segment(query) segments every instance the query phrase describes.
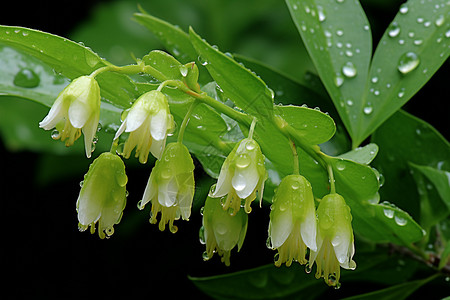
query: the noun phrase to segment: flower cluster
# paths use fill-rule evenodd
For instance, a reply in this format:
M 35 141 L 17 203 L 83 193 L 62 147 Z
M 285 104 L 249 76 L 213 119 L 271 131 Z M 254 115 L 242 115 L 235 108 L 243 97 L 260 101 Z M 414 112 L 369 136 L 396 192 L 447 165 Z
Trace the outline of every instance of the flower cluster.
M 164 86 L 177 80 L 166 80 L 156 89 L 142 94 L 122 116 L 122 123 L 115 134 L 110 152 L 103 153 L 94 160 L 85 176 L 76 205 L 80 230 L 84 232 L 89 226 L 93 234 L 97 223 L 100 238 L 110 237 L 114 231 L 114 225 L 120 222 L 127 199 L 126 185 L 128 180 L 122 158 L 128 159 L 134 151 L 140 163 L 145 164 L 150 153 L 157 159 L 151 171 L 143 196 L 137 205 L 140 210 L 151 202 L 150 223 L 157 224 L 159 215 L 159 229 L 164 232 L 166 225 L 173 234 L 179 229 L 174 224 L 175 220 L 189 220 L 195 191 L 194 164 L 188 149 L 183 143 L 183 135 L 191 114 L 197 103 L 193 101 L 181 124 L 176 142 L 166 143 L 168 135 L 174 130 L 174 120 L 170 112 L 168 98 L 162 91 Z M 311 184 L 298 170 L 298 157 L 294 143 L 290 140 L 294 157 L 294 174 L 285 176 L 275 191 L 272 201 L 268 231 L 268 246 L 277 251 L 274 264 L 279 267 L 283 264 L 289 266 L 295 261 L 303 265 L 310 271 L 313 265 L 317 265 L 316 278 L 323 277 L 329 286 L 339 287 L 340 268 L 353 269 L 357 266 L 352 257 L 355 251 L 350 209 L 341 195 L 335 193 L 335 188 L 320 200 L 317 208 Z M 237 142 L 223 163 L 216 183 L 211 188 L 204 205 L 200 240 L 207 246 L 203 258 L 208 261 L 217 252 L 224 264 L 229 266 L 231 252 L 236 246 L 238 252 L 243 245 L 248 225 L 248 214 L 252 211 L 251 204 L 256 198 L 262 203 L 265 180 L 269 177 L 265 167 L 265 159 L 260 146 L 253 136 L 256 121 L 254 117 L 247 137 Z M 90 157 L 100 114 L 100 88 L 94 77 L 98 70 L 89 76 L 82 76 L 74 80 L 61 92 L 45 118 L 40 123 L 40 127 L 48 130 L 56 128 L 52 136 L 65 142 L 66 146 L 72 145 L 84 133 L 86 157 Z M 189 89 L 188 95 L 200 95 L 201 91 L 197 82 L 198 68 L 192 63 L 180 68 L 183 79 L 177 87 Z M 140 64 L 127 69 L 143 70 Z M 119 139 L 124 140 L 123 149 L 119 150 Z

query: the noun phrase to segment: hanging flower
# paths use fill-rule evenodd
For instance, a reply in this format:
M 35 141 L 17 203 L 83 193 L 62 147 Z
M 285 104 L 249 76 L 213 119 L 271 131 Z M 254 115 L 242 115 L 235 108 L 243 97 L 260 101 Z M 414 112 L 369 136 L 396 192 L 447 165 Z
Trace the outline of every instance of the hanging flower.
M 340 285 L 339 281 L 340 277 L 340 267 L 352 270 L 356 268 L 356 264 L 352 259 L 355 251 L 354 246 L 354 237 L 351 222 L 352 218 L 349 206 L 347 206 L 343 197 L 336 193 L 327 195 L 321 200 L 317 211 L 318 221 L 317 246 L 318 251 L 311 251 L 309 262 L 309 267 L 313 266 L 315 261 L 317 265 L 316 278 L 323 277 L 326 283 L 331 286 L 338 288 Z
M 256 141 L 251 138 L 245 138 L 238 143 L 227 157 L 221 169 L 215 190 L 209 195 L 213 198 L 227 196 L 223 204 L 223 209 L 227 210 L 231 207 L 231 213 L 236 214 L 239 210 L 242 202 L 244 199 L 244 208 L 247 213 L 251 213 L 251 203 L 256 197 L 257 192 L 261 204 L 262 200 L 264 183 L 267 178 L 267 173 L 264 164 L 264 156 L 261 151 L 260 147 Z
M 129 137 L 125 143 L 122 155 L 125 158 L 129 158 L 133 149 L 136 147 L 135 155 L 143 165 L 147 162 L 149 152 L 158 159 L 160 159 L 165 146 L 167 135 L 174 128 L 173 117 L 170 113 L 167 97 L 159 91 L 154 90 L 141 95 L 136 101 L 128 112 L 124 114 L 125 118 L 117 132 L 114 139 L 118 139 L 123 132 L 130 132 Z
M 174 220 L 178 220 L 181 216 L 183 220 L 188 220 L 191 213 L 191 209 L 194 193 L 194 164 L 187 148 L 180 142 L 168 144 L 163 152 L 160 160 L 158 160 L 153 168 L 144 193 L 143 198 L 138 205 L 139 209 L 143 209 L 146 204 L 151 201 L 152 205 L 150 222 L 153 224 L 157 223 L 157 214 L 161 211 L 161 218 L 159 224 L 159 228 L 162 232 L 168 222 L 169 224 L 169 230 L 173 233 L 177 232 L 177 227 L 173 225 Z
M 98 234 L 101 239 L 105 238 L 105 232 L 107 237 L 111 236 L 114 232 L 113 226 L 119 223 L 125 207 L 127 193 L 126 188 L 127 178 L 124 164 L 121 158 L 116 155 L 109 152 L 104 152 L 90 165 L 88 172 L 85 176 L 79 196 L 77 200 L 77 209 L 80 231 L 84 231 L 91 225 L 91 233 L 95 233 L 95 224 L 98 223 Z
M 98 127 L 100 111 L 100 89 L 95 78 L 88 76 L 81 76 L 71 82 L 58 96 L 46 117 L 39 123 L 39 127 L 48 130 L 56 128 L 56 132 L 52 133 L 52 138 L 59 139 L 64 142 L 66 146 L 71 146 L 80 136 L 82 131 L 84 135 L 85 151 L 88 158 L 91 156 L 94 137 Z
M 278 249 L 277 259 L 274 264 L 279 267 L 283 262 L 289 267 L 293 260 L 297 261 L 301 264 L 306 264 L 306 248 L 310 248 L 313 252 L 317 250 L 316 241 L 316 220 L 314 200 L 311 185 L 302 175 L 290 175 L 284 177 L 276 191 L 273 200 L 271 208 L 269 228 L 269 246 L 274 249 Z
M 200 231 L 200 240 L 207 245 L 203 257 L 205 260 L 209 260 L 216 251 L 221 257 L 221 261 L 225 263 L 226 267 L 230 265 L 230 252 L 236 245 L 238 252 L 243 244 L 247 229 L 248 217 L 244 211 L 239 211 L 236 215 L 232 216 L 226 211 L 222 210 L 221 199 L 215 198 L 207 197 L 203 210 L 203 218 L 202 223 L 203 225 Z

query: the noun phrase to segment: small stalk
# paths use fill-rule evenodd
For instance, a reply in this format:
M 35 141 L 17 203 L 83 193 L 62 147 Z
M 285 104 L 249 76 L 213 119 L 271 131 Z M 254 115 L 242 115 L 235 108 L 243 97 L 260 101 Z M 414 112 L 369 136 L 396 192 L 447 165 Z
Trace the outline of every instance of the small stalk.
M 299 175 L 299 161 L 297 149 L 295 144 L 293 140 L 291 138 L 290 140 L 290 144 L 293 155 L 293 174 L 298 175 Z
M 189 108 L 184 118 L 180 127 L 180 128 L 177 140 L 178 143 L 182 143 L 184 134 L 186 128 L 193 110 L 197 106 L 199 102 L 198 101 L 194 101 Z

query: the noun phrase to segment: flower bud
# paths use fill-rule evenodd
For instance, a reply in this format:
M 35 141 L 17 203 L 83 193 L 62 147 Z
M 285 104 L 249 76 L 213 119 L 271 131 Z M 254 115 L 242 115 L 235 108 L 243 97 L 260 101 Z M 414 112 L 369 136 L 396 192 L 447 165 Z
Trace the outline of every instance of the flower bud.
M 264 183 L 267 178 L 267 173 L 264 164 L 264 156 L 261 151 L 260 147 L 256 141 L 251 138 L 247 138 L 238 142 L 226 159 L 221 169 L 215 190 L 209 195 L 213 198 L 227 196 L 223 205 L 224 210 L 232 209 L 232 214 L 236 214 L 240 209 L 242 200 L 244 200 L 244 208 L 247 213 L 251 213 L 251 203 L 256 197 L 257 192 L 261 204 L 263 195 Z
M 64 141 L 66 146 L 71 146 L 80 136 L 82 131 L 84 135 L 85 151 L 88 158 L 91 156 L 93 141 L 95 135 L 98 127 L 100 111 L 100 89 L 95 78 L 88 76 L 81 76 L 71 82 L 58 96 L 46 117 L 39 123 L 39 127 L 49 130 L 54 128 L 58 131 L 52 134 L 52 138 Z
M 236 245 L 239 251 L 243 244 L 247 229 L 248 217 L 246 213 L 242 210 L 238 212 L 233 216 L 222 209 L 221 200 L 222 199 L 207 197 L 203 211 L 203 225 L 200 232 L 200 236 L 206 245 L 206 250 L 203 256 L 204 260 L 209 260 L 216 251 L 221 257 L 221 261 L 225 263 L 226 267 L 230 265 L 230 252 Z
M 340 285 L 339 281 L 340 275 L 340 267 L 352 270 L 356 268 L 356 264 L 352 259 L 355 251 L 354 246 L 354 237 L 351 222 L 352 218 L 349 207 L 345 202 L 344 198 L 338 194 L 328 194 L 320 202 L 317 212 L 318 220 L 317 247 L 318 251 L 311 251 L 309 262 L 311 268 L 315 261 L 317 265 L 316 278 L 323 277 L 327 284 L 338 288 Z
M 159 91 L 153 90 L 142 95 L 137 99 L 129 111 L 128 111 L 124 120 L 117 132 L 114 139 L 118 139 L 123 132 L 130 132 L 129 137 L 125 143 L 122 155 L 125 158 L 129 158 L 133 149 L 136 147 L 135 156 L 144 165 L 147 161 L 149 152 L 158 159 L 160 158 L 165 146 L 167 134 L 174 128 L 173 117 L 170 113 L 167 97 Z
M 107 152 L 105 152 L 95 159 L 84 178 L 79 196 L 77 200 L 77 209 L 80 231 L 84 231 L 91 225 L 91 233 L 95 233 L 95 223 L 98 223 L 98 234 L 101 239 L 105 238 L 105 232 L 107 237 L 111 236 L 114 232 L 113 226 L 119 223 L 125 207 L 127 194 L 126 188 L 127 178 L 123 161 L 117 155 Z
M 188 150 L 182 143 L 177 142 L 168 144 L 162 154 L 161 159 L 156 162 L 153 168 L 144 193 L 143 198 L 138 205 L 139 209 L 143 209 L 146 204 L 151 201 L 152 205 L 150 222 L 154 225 L 157 221 L 157 214 L 161 211 L 161 219 L 159 223 L 159 228 L 162 232 L 168 222 L 171 233 L 177 232 L 177 227 L 173 225 L 174 220 L 178 220 L 181 216 L 184 220 L 188 220 L 191 213 L 191 209 L 194 193 L 194 164 Z
M 311 185 L 302 175 L 290 175 L 284 177 L 276 191 L 273 200 L 271 208 L 269 228 L 269 237 L 270 247 L 278 250 L 277 259 L 274 264 L 279 267 L 283 262 L 289 267 L 293 260 L 297 261 L 301 264 L 306 264 L 306 248 L 313 250 L 317 250 L 316 241 L 316 220 L 314 198 Z

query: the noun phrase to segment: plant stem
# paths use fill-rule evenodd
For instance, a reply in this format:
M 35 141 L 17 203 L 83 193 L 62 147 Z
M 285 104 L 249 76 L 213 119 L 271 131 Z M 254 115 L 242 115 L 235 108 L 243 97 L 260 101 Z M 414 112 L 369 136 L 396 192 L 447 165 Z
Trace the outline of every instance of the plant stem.
M 293 142 L 291 138 L 289 141 L 290 142 L 291 150 L 292 150 L 294 163 L 293 164 L 293 174 L 298 175 L 299 175 L 299 162 L 297 149 L 295 144 L 294 141 Z
M 180 128 L 177 140 L 178 143 L 182 143 L 184 134 L 186 128 L 193 110 L 197 106 L 199 102 L 198 101 L 194 101 L 189 108 L 184 118 L 180 127 Z
M 253 137 L 253 135 L 255 127 L 257 120 L 256 118 L 253 118 L 249 131 L 248 138 L 252 139 Z

